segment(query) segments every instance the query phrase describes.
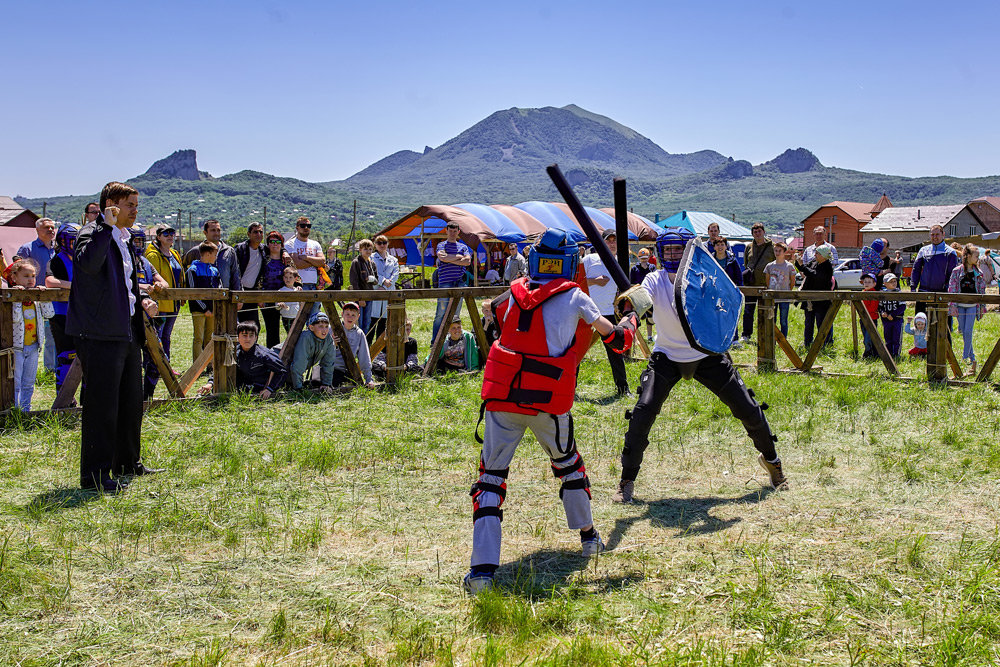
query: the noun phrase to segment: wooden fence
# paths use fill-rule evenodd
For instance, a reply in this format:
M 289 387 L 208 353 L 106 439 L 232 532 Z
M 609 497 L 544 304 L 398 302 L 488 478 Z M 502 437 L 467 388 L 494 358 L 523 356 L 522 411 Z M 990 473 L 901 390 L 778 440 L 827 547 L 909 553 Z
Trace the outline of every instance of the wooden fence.
M 848 303 L 852 311 L 854 346 L 857 351 L 857 322 L 871 335 L 877 353 L 893 379 L 916 380 L 902 377 L 866 309 L 858 302 L 871 299 L 926 303 L 928 330 L 927 381 L 966 385 L 973 383 L 947 379 L 948 366 L 959 376 L 960 371 L 949 341 L 947 310 L 949 302 L 1000 304 L 999 295 L 966 295 L 942 293 L 924 293 L 767 291 L 762 288 L 741 288 L 747 296 L 757 297 L 757 369 L 764 371 L 820 373 L 822 369 L 814 365 L 841 307 Z M 214 394 L 230 393 L 235 381 L 233 354 L 238 309 L 241 305 L 294 301 L 308 304 L 319 302 L 329 315 L 332 335 L 336 338 L 349 375 L 358 383 L 362 374 L 346 340 L 337 305 L 349 301 L 372 300 L 373 292 L 357 290 L 325 291 L 231 291 L 220 289 L 168 289 L 157 296 L 161 299 L 213 301 L 215 331 L 210 344 L 185 372 L 177 376 L 164 353 L 150 319 L 145 316 L 145 343 L 172 400 L 191 397 L 198 379 L 210 363 L 214 367 Z M 494 286 L 441 289 L 410 289 L 378 292 L 378 300 L 388 301 L 387 330 L 372 344 L 371 357 L 386 350 L 387 384 L 395 385 L 404 369 L 406 301 L 449 298 L 444 323 L 449 322 L 463 300 L 471 315 L 479 314 L 479 299 L 496 297 L 507 288 Z M 0 415 L 14 407 L 12 307 L 17 300 L 59 301 L 68 299 L 68 290 L 45 289 L 17 290 L 0 289 Z M 785 299 L 833 301 L 824 320 L 818 326 L 814 341 L 803 360 L 782 335 L 775 320 L 776 301 Z M 68 410 L 81 380 L 79 361 L 74 362 L 51 409 Z M 311 309 L 301 307 L 282 346 L 281 358 L 288 364 Z M 432 374 L 449 328 L 442 325 L 433 343 L 422 375 Z M 974 381 L 986 383 L 1000 359 L 1000 341 L 996 342 Z M 471 316 L 471 329 L 483 354 L 488 348 L 480 317 Z M 779 369 L 775 353 L 779 348 L 789 360 L 791 368 Z M 641 351 L 649 356 L 644 340 L 638 335 Z

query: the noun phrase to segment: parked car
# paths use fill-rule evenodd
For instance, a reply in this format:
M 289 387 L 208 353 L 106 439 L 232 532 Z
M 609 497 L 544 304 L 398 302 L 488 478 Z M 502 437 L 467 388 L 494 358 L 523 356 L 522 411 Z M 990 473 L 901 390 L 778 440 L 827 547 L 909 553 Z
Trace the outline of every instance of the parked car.
M 834 274 L 834 278 L 837 289 L 860 290 L 863 288 L 860 281 L 862 273 L 860 266 L 860 260 L 856 258 L 843 261 L 839 266 L 835 267 Z

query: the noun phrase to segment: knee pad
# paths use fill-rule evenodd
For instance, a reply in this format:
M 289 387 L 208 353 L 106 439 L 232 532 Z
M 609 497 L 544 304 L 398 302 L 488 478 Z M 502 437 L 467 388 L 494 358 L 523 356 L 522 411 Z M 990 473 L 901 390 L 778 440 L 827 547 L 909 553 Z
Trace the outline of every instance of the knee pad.
M 509 474 L 509 468 L 500 470 L 486 469 L 484 464 L 481 460 L 480 469 L 480 478 L 472 486 L 469 493 L 473 501 L 473 522 L 488 516 L 496 516 L 501 523 L 503 519 L 503 512 L 500 508 L 506 498 L 506 479 Z M 493 493 L 500 497 L 496 506 L 480 506 L 480 497 L 487 492 Z M 504 481 L 499 485 L 484 481 L 483 476 L 501 477 Z
M 76 357 L 76 352 L 74 350 L 61 352 L 57 357 L 56 362 L 56 383 L 57 387 L 61 387 L 67 375 L 72 364 Z
M 586 474 L 586 469 L 582 457 L 575 448 L 570 453 L 558 459 L 552 459 L 551 464 L 554 476 L 561 481 L 559 496 L 561 500 L 565 491 L 570 490 L 582 489 L 586 491 L 588 498 L 591 498 L 589 479 Z M 566 477 L 577 472 L 582 473 L 582 477 L 566 481 Z

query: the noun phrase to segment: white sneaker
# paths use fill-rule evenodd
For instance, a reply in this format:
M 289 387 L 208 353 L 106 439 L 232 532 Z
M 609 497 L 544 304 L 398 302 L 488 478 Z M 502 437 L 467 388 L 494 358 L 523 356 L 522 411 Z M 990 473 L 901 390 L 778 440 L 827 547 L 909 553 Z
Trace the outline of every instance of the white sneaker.
M 494 586 L 494 575 L 490 574 L 481 574 L 474 576 L 471 571 L 463 578 L 463 589 L 470 595 L 475 596 L 484 591 L 491 590 Z
M 582 555 L 589 558 L 597 555 L 605 550 L 605 546 L 599 534 L 597 533 L 591 538 L 581 538 Z

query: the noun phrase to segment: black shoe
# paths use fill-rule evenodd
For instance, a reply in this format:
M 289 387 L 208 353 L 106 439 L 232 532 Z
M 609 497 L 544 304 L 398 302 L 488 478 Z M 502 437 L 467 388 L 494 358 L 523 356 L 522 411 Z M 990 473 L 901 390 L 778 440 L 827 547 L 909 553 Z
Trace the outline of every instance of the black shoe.
M 151 475 L 166 472 L 166 469 L 149 468 L 142 464 L 138 464 L 140 465 L 130 471 L 124 472 L 117 476 L 129 478 L 147 475 Z
M 112 478 L 105 478 L 96 483 L 91 482 L 85 483 L 81 483 L 81 489 L 85 491 L 94 491 L 108 495 L 116 495 L 125 492 L 128 487 L 128 482 L 120 478 L 110 479 Z

